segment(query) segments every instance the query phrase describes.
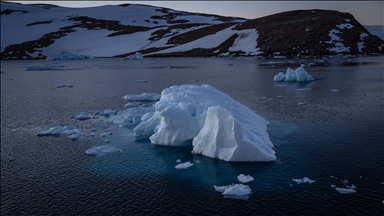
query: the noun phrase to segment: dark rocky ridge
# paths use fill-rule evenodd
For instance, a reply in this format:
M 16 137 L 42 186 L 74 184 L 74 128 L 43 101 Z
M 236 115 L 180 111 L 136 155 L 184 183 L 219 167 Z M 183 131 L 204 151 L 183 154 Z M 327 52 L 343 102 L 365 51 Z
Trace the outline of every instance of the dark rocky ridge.
M 362 53 L 384 53 L 384 47 L 380 50 L 378 47 L 382 45 L 383 41 L 378 37 L 369 33 L 351 14 L 328 10 L 296 10 L 276 14 L 253 20 L 249 20 L 236 26 L 235 29 L 239 30 L 246 29 L 257 29 L 259 35 L 257 43 L 264 56 L 272 56 L 274 52 L 279 52 L 283 55 L 290 57 L 300 55 L 302 50 L 309 50 L 305 55 L 325 55 L 336 54 L 328 49 L 334 44 L 330 43 L 325 43 L 325 41 L 330 41 L 329 30 L 336 29 L 341 32 L 337 34 L 342 40 L 345 46 L 350 47 L 350 54 L 359 54 L 357 44 L 360 40 L 361 32 L 370 35 L 363 39 L 365 47 Z M 348 29 L 349 28 L 340 29 L 335 26 L 344 23 L 349 23 L 355 27 Z

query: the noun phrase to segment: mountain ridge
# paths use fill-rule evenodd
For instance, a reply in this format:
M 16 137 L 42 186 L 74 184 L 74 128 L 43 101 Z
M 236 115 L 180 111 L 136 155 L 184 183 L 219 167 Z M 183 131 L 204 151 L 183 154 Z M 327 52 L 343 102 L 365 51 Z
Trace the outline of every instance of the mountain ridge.
M 377 36 L 373 35 L 350 14 L 329 10 L 297 10 L 278 13 L 255 19 L 248 19 L 236 17 L 228 17 L 211 14 L 193 13 L 146 5 L 126 4 L 111 6 L 102 6 L 87 8 L 68 8 L 52 5 L 39 4 L 31 5 L 25 5 L 17 3 L 1 2 L 1 24 L 4 29 L 1 33 L 1 59 L 44 59 L 51 53 L 71 52 L 77 54 L 90 55 L 98 57 L 124 57 L 139 51 L 148 57 L 207 56 L 226 56 L 233 55 L 273 57 L 278 56 L 292 58 L 303 56 L 310 57 L 338 54 L 355 54 L 384 53 L 384 41 Z

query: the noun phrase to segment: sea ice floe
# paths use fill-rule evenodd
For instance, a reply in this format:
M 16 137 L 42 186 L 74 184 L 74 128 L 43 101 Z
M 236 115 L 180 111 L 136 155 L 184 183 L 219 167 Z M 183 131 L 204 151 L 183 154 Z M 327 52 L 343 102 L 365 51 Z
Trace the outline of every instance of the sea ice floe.
M 103 145 L 101 146 L 96 146 L 92 147 L 89 149 L 85 151 L 85 154 L 93 156 L 99 156 L 114 152 L 118 151 L 122 151 L 121 150 L 117 148 L 112 146 Z
M 184 170 L 189 168 L 194 165 L 194 164 L 188 161 L 189 162 L 180 163 L 175 166 L 176 169 L 179 170 Z
M 86 120 L 91 118 L 91 116 L 86 112 L 81 112 L 81 113 L 77 115 L 72 117 L 73 118 L 79 120 Z
M 291 69 L 292 68 L 287 68 L 286 73 L 285 75 L 284 72 L 280 72 L 276 75 L 274 77 L 274 81 L 292 81 L 305 82 L 309 82 L 314 81 L 314 78 L 309 74 L 307 72 L 303 67 L 300 67 L 295 70 Z
M 306 105 L 306 102 L 299 102 L 298 105 L 301 106 Z
M 40 132 L 35 135 L 39 136 L 43 136 L 56 135 L 65 135 L 80 134 L 81 132 L 80 130 L 73 128 L 75 127 L 70 126 L 66 126 L 62 127 L 60 126 L 56 126 L 44 131 Z
M 137 80 L 136 83 L 147 83 L 147 80 L 141 79 L 139 80 Z
M 305 177 L 301 179 L 291 179 L 294 181 L 298 184 L 305 183 L 314 183 L 315 181 L 316 180 L 312 180 L 306 177 Z
M 247 183 L 253 181 L 254 179 L 252 176 L 248 175 L 241 174 L 237 177 L 238 179 L 241 183 Z
M 218 158 L 227 161 L 272 161 L 276 159 L 272 144 L 267 133 L 267 128 L 268 122 L 251 110 L 228 96 L 209 85 L 184 85 L 180 86 L 173 86 L 162 91 L 161 99 L 155 105 L 155 111 L 147 120 L 143 120 L 134 130 L 135 136 L 143 138 L 146 137 L 150 139 L 153 144 L 172 146 L 181 146 L 190 145 L 192 140 L 193 152 L 199 154 L 214 158 Z
M 161 95 L 157 93 L 143 93 L 141 94 L 129 94 L 124 96 L 123 98 L 128 101 L 156 101 L 160 100 Z
M 341 194 L 347 194 L 354 193 L 357 191 L 351 188 L 340 188 L 336 187 L 335 189 Z
M 130 60 L 143 59 L 143 57 L 142 53 L 138 52 L 137 52 L 134 54 L 123 58 L 123 60 Z

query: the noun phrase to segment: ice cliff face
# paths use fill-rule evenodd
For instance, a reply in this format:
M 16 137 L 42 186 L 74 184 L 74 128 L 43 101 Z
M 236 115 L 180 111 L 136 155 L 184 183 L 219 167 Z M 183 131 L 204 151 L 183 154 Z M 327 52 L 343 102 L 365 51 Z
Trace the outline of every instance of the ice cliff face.
M 165 8 L 141 5 L 129 5 L 107 6 L 84 8 L 68 8 L 51 5 L 27 5 L 5 2 L 1 2 L 1 59 L 44 59 L 51 54 L 60 53 L 70 53 L 87 56 L 106 57 L 126 57 L 139 52 L 147 56 L 157 57 L 180 56 L 221 56 L 236 55 L 284 56 L 288 57 L 325 55 L 341 53 L 349 54 L 366 53 L 384 53 L 384 44 L 383 40 L 372 34 L 353 18 L 352 14 L 326 10 L 301 10 L 285 12 L 251 20 L 246 19 L 177 11 Z

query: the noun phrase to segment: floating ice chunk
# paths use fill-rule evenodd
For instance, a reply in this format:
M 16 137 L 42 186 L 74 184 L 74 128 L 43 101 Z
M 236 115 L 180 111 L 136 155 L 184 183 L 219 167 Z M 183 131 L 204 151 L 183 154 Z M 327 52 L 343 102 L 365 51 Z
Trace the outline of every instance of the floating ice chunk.
M 341 194 L 346 194 L 355 193 L 356 191 L 356 190 L 349 188 L 340 188 L 336 187 L 335 189 Z
M 139 80 L 137 80 L 136 83 L 147 83 L 147 80 L 141 79 Z
M 355 187 L 353 184 L 349 186 L 346 186 L 346 188 L 352 189 L 356 189 L 356 185 Z
M 150 136 L 151 143 L 160 145 L 177 146 L 190 145 L 192 140 L 193 152 L 199 154 L 214 158 L 218 158 L 227 161 L 271 161 L 276 159 L 272 144 L 267 133 L 267 121 L 248 108 L 234 100 L 227 95 L 208 85 L 197 86 L 195 85 L 184 85 L 182 86 L 173 86 L 162 91 L 161 99 L 155 104 L 156 110 L 155 114 L 146 121 L 142 121 L 134 130 L 136 137 L 141 137 Z
M 233 72 L 235 70 L 233 69 L 228 69 L 225 71 L 229 72 Z
M 118 110 L 114 110 L 108 109 L 106 110 L 105 110 L 101 113 L 98 115 L 105 116 L 116 115 L 118 112 Z
M 314 81 L 314 78 L 309 74 L 307 72 L 303 67 L 300 67 L 295 70 L 291 69 L 292 68 L 287 68 L 286 73 L 280 72 L 274 77 L 274 81 L 292 81 L 305 82 L 309 82 Z
M 247 175 L 246 176 L 243 174 L 241 174 L 237 177 L 238 179 L 241 183 L 247 183 L 252 181 L 255 179 L 251 176 Z
M 308 91 L 313 89 L 311 88 L 300 88 L 296 90 L 300 91 Z
M 179 163 L 182 161 L 179 159 L 177 159 L 176 162 Z
M 315 181 L 316 180 L 312 180 L 306 177 L 302 178 L 304 179 L 291 179 L 294 181 L 298 184 L 305 183 L 314 183 Z
M 44 65 L 46 66 L 28 66 L 24 69 L 27 71 L 33 71 L 48 70 L 54 70 L 53 66 L 49 65 Z
M 268 99 L 268 97 L 264 97 L 266 96 L 262 97 L 261 96 L 260 100 L 264 100 Z
M 71 135 L 70 135 L 66 138 L 68 138 L 72 140 L 77 140 L 81 138 L 81 135 L 76 133 Z
M 72 88 L 73 86 L 74 85 L 60 84 L 55 88 L 66 88 L 64 87 Z
M 79 120 L 86 120 L 91 118 L 91 116 L 86 112 L 81 112 L 81 113 L 71 118 L 73 118 Z
M 96 146 L 92 147 L 89 149 L 85 151 L 85 154 L 93 156 L 99 156 L 114 152 L 121 150 L 117 148 L 112 146 L 103 145 L 101 146 Z
M 143 93 L 141 94 L 125 95 L 123 98 L 128 101 L 156 101 L 160 100 L 161 95 L 156 93 Z
M 306 105 L 306 102 L 299 102 L 298 105 L 301 106 Z
M 60 127 L 62 126 L 56 126 L 44 131 L 40 132 L 35 135 L 39 136 L 43 136 L 56 135 L 69 135 L 78 133 L 79 135 L 80 131 L 79 130 L 74 128 L 75 127 L 69 126 Z
M 230 186 L 215 186 L 214 184 L 215 191 L 217 191 L 222 193 Z
M 137 107 L 141 104 L 134 102 L 130 103 L 128 103 L 124 105 L 124 108 L 129 109 L 127 108 Z
M 123 60 L 130 60 L 143 59 L 143 55 L 139 52 L 137 52 L 134 54 L 123 58 Z
M 193 163 L 192 163 L 188 161 L 189 162 L 181 163 L 180 163 L 174 167 L 178 170 L 182 170 L 190 168 L 192 165 L 193 167 Z
M 248 185 L 238 184 L 234 184 L 236 185 L 231 185 L 226 188 L 222 194 L 225 195 L 229 195 L 242 196 L 249 195 L 252 191 Z
M 336 188 L 336 185 L 331 185 L 332 188 Z
M 340 90 L 336 89 L 333 89 L 330 91 L 334 92 L 338 92 Z

